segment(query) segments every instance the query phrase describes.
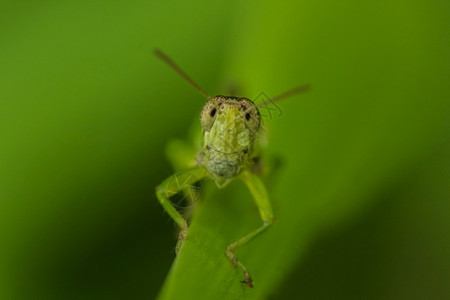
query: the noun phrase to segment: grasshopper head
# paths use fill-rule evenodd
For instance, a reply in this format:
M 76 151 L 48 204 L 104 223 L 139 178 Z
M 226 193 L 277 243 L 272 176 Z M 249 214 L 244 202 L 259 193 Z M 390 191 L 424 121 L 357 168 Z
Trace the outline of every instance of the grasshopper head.
M 200 119 L 203 130 L 204 146 L 203 152 L 205 156 L 205 166 L 213 175 L 221 177 L 230 178 L 235 176 L 239 173 L 246 162 L 245 158 L 251 150 L 256 134 L 260 126 L 260 114 L 256 105 L 250 100 L 246 98 L 242 98 L 221 96 L 217 96 L 210 99 L 204 106 L 201 112 Z

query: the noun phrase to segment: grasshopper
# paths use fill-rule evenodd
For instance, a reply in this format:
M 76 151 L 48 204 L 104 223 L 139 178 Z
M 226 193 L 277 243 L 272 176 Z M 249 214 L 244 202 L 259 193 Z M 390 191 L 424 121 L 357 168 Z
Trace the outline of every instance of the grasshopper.
M 185 193 L 189 195 L 191 186 L 201 180 L 209 178 L 215 182 L 218 188 L 224 188 L 232 179 L 242 180 L 248 188 L 256 203 L 263 223 L 260 227 L 241 238 L 229 244 L 225 252 L 226 256 L 235 268 L 239 267 L 244 273 L 244 278 L 242 282 L 252 289 L 253 281 L 247 267 L 235 257 L 235 250 L 246 244 L 265 231 L 274 221 L 274 215 L 265 186 L 255 170 L 259 169 L 258 162 L 258 152 L 255 148 L 255 141 L 260 138 L 259 133 L 261 122 L 261 116 L 259 108 L 296 94 L 305 92 L 310 89 L 309 85 L 302 85 L 288 91 L 272 99 L 256 104 L 249 99 L 244 97 L 224 96 L 220 95 L 212 97 L 191 79 L 179 66 L 160 50 L 155 49 L 153 53 L 180 75 L 208 100 L 200 112 L 200 121 L 202 129 L 202 148 L 196 159 L 196 165 L 187 169 L 182 173 L 174 174 L 161 183 L 156 189 L 156 196 L 164 209 L 180 228 L 176 250 L 177 255 L 188 233 L 188 222 L 176 208 L 170 200 L 171 196 L 177 193 Z M 179 153 L 184 150 L 179 148 L 176 160 L 181 161 L 186 157 L 186 153 Z

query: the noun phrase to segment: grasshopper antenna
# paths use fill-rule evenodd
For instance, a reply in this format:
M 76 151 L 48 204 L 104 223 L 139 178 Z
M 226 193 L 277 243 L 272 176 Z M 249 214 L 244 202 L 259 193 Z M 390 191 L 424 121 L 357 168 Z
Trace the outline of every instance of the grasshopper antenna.
M 189 83 L 201 93 L 205 98 L 209 99 L 211 97 L 205 91 L 188 76 L 179 66 L 164 53 L 160 50 L 155 48 L 153 51 L 156 56 L 166 63 L 181 76 Z
M 294 95 L 307 92 L 311 90 L 311 89 L 310 85 L 306 84 L 307 85 L 302 85 L 294 88 L 283 93 L 277 96 L 272 99 L 265 101 L 259 104 L 256 105 L 259 107 L 266 106 L 268 105 L 279 101 Z

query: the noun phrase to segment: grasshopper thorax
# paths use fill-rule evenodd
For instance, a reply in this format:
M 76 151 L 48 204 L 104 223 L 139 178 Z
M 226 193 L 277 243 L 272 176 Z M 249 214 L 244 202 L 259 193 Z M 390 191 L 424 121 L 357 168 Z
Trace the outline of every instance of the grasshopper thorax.
M 203 142 L 202 163 L 212 175 L 218 177 L 231 178 L 239 174 L 242 170 L 244 166 L 248 165 L 248 158 L 251 153 L 256 134 L 260 126 L 260 114 L 256 105 L 250 100 L 245 98 L 226 96 L 215 96 L 207 101 L 202 110 L 200 115 L 200 119 L 203 130 Z

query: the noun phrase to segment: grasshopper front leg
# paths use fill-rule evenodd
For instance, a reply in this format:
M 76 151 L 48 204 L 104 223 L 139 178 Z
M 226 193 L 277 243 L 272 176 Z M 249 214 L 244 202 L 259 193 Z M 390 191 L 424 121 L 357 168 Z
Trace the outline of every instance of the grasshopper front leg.
M 263 232 L 273 223 L 274 219 L 272 208 L 267 195 L 264 185 L 259 177 L 247 171 L 241 174 L 239 178 L 247 185 L 255 201 L 260 213 L 261 218 L 263 221 L 263 225 L 245 236 L 232 243 L 227 247 L 226 254 L 228 258 L 235 267 L 239 267 L 243 270 L 245 278 L 242 282 L 252 289 L 253 285 L 253 281 L 248 270 L 245 265 L 238 261 L 234 253 L 236 249 L 248 243 Z
M 185 191 L 192 188 L 192 185 L 202 179 L 207 175 L 206 170 L 202 167 L 195 167 L 182 172 L 177 173 L 164 180 L 156 189 L 156 196 L 164 209 L 180 228 L 180 232 L 178 237 L 178 241 L 176 247 L 176 253 L 178 254 L 182 244 L 186 238 L 188 231 L 188 223 L 176 209 L 170 201 L 170 197 L 182 191 Z

